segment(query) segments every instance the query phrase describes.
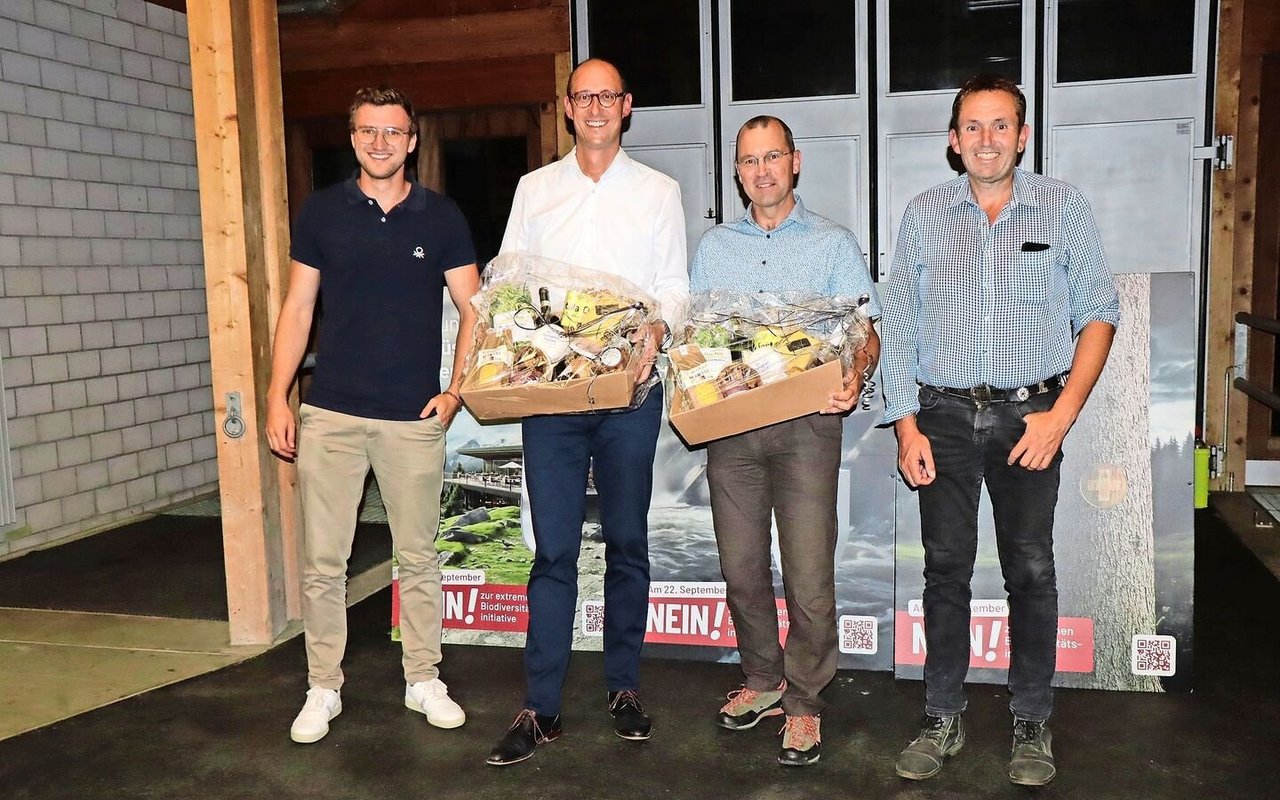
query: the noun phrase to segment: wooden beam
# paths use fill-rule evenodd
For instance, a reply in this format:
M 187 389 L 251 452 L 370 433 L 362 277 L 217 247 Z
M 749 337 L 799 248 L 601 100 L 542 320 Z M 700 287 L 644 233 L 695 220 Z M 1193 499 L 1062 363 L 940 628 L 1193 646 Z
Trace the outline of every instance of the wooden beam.
M 1262 317 L 1274 318 L 1277 310 L 1278 268 L 1280 264 L 1280 164 L 1274 157 L 1258 158 L 1257 168 L 1254 247 L 1252 261 L 1252 299 L 1250 311 Z M 1272 53 L 1261 58 L 1258 152 L 1268 154 L 1280 153 L 1280 55 Z M 1275 387 L 1276 336 L 1253 329 L 1248 335 L 1247 373 L 1243 376 L 1253 384 L 1269 391 Z M 1248 404 L 1248 417 L 1246 439 L 1246 459 L 1280 459 L 1280 440 L 1271 434 L 1273 412 L 1261 403 Z
M 418 118 L 418 139 L 417 143 L 418 161 L 417 177 L 420 185 L 440 193 L 445 193 L 441 128 L 440 121 L 437 115 L 423 115 Z
M 279 62 L 278 16 L 275 11 L 275 1 L 249 3 L 249 38 L 252 49 L 254 120 L 256 124 L 258 191 L 261 215 L 263 247 L 262 274 L 266 284 L 266 333 L 273 338 L 290 273 L 290 225 L 283 102 Z M 295 463 L 267 456 L 277 469 L 277 501 L 280 509 L 279 532 L 283 564 L 283 582 L 287 619 L 300 619 L 302 615 L 302 567 L 304 560 L 301 500 Z M 266 389 L 270 378 L 270 352 L 269 348 L 264 362 L 268 369 L 255 369 L 255 410 L 259 419 L 265 420 Z M 300 400 L 296 383 L 289 401 L 296 412 Z M 259 437 L 259 449 L 265 449 Z
M 355 19 L 401 19 L 417 17 L 441 17 L 545 7 L 569 7 L 569 0 L 360 0 L 357 4 L 345 12 L 344 17 Z
M 569 121 L 564 111 L 564 100 L 567 95 L 567 88 L 569 79 L 574 67 L 571 53 L 567 50 L 555 54 L 555 101 L 557 144 L 557 157 L 562 157 L 570 151 L 574 145 L 573 137 L 568 128 Z
M 418 111 L 501 106 L 535 105 L 550 99 L 556 73 L 555 57 L 550 55 L 530 56 L 439 64 L 430 66 L 389 64 L 381 67 L 318 72 L 286 73 L 283 77 L 286 117 L 291 120 L 308 117 L 346 116 L 350 99 L 358 88 L 389 83 L 408 94 Z
M 187 8 L 207 295 L 212 375 L 231 643 L 269 643 L 283 630 L 289 617 L 290 591 L 296 589 L 296 538 L 282 534 L 282 524 L 297 520 L 280 506 L 281 473 L 260 432 L 270 366 L 271 324 L 278 301 L 287 239 L 281 132 L 279 74 L 276 52 L 275 0 L 191 0 Z M 228 395 L 239 394 L 243 434 L 236 439 L 227 433 Z
M 1219 20 L 1219 55 L 1215 96 L 1215 133 L 1235 136 L 1236 161 L 1234 169 L 1214 173 L 1207 318 L 1205 440 L 1226 447 L 1220 478 L 1212 485 L 1215 490 L 1243 489 L 1250 398 L 1230 387 L 1236 361 L 1235 313 L 1252 309 L 1254 240 L 1259 150 L 1258 133 L 1262 57 L 1280 48 L 1280 17 L 1269 0 L 1221 0 Z
M 299 123 L 291 122 L 287 126 L 286 160 L 289 209 L 291 218 L 295 216 L 310 193 L 314 182 L 313 153 L 306 128 Z
M 437 64 L 490 58 L 494 56 L 513 57 L 554 53 L 567 48 L 570 29 L 567 8 L 550 7 L 448 17 L 405 19 L 342 20 L 341 24 L 309 20 L 290 25 L 281 44 L 281 65 L 284 72 L 344 70 L 393 64 Z
M 1215 173 L 1213 183 L 1208 284 L 1207 337 L 1206 347 L 1205 440 L 1212 445 L 1225 444 L 1224 415 L 1230 391 L 1228 369 L 1234 361 L 1234 332 L 1232 288 L 1235 253 L 1238 172 L 1234 169 Z M 1243 6 L 1246 0 L 1222 0 L 1220 7 L 1218 43 L 1219 49 L 1215 96 L 1215 133 L 1236 136 L 1237 152 L 1241 152 L 1245 144 L 1239 137 L 1239 113 L 1241 62 L 1243 50 Z M 1228 463 L 1222 463 L 1221 475 L 1212 488 L 1226 490 L 1230 482 L 1228 475 L 1239 470 L 1242 479 L 1243 461 L 1234 458 L 1236 448 L 1227 443 Z

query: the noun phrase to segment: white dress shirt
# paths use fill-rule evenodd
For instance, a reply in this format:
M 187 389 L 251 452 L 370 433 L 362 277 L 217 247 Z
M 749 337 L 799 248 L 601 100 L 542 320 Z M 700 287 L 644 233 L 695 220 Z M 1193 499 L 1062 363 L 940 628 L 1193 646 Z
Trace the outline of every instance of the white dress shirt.
M 525 175 L 518 184 L 500 252 L 522 251 L 623 277 L 658 300 L 663 318 L 674 331 L 683 321 L 688 300 L 688 270 L 685 225 L 679 187 L 674 179 L 632 159 L 621 149 L 598 182 L 584 174 L 577 161 L 576 148 L 560 160 Z

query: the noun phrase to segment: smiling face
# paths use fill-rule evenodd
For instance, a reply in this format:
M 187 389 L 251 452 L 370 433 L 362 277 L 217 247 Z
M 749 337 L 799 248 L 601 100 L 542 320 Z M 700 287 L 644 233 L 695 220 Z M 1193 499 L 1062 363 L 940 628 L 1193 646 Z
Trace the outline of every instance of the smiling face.
M 980 91 L 966 96 L 960 106 L 955 127 L 949 131 L 949 140 L 952 150 L 959 155 L 972 183 L 994 186 L 1010 182 L 1019 154 L 1024 150 L 1030 131 L 1029 126 L 1019 125 L 1017 105 L 1013 96 L 1004 91 Z
M 565 113 L 574 124 L 576 145 L 582 149 L 608 151 L 620 148 L 623 120 L 631 111 L 631 96 L 628 92 L 607 108 L 601 106 L 597 97 L 585 108 L 578 108 L 568 95 L 564 100 Z M 606 62 L 598 60 L 588 60 L 576 68 L 570 82 L 569 95 L 584 91 L 595 93 L 606 90 L 617 93 L 623 91 L 623 81 L 617 70 Z
M 399 141 L 393 144 L 387 142 L 384 136 L 378 135 L 370 144 L 360 142 L 353 130 L 351 142 L 358 164 L 365 175 L 376 180 L 382 180 L 393 177 L 403 168 L 408 154 L 416 148 L 416 136 L 401 136 Z M 357 108 L 352 116 L 352 129 L 371 127 L 380 130 L 393 128 L 409 132 L 411 122 L 408 115 L 400 105 L 383 105 L 363 104 Z
M 774 212 L 789 213 L 793 200 L 792 192 L 801 164 L 801 155 L 791 147 L 781 126 L 774 121 L 762 126 L 742 129 L 739 133 L 736 154 L 736 172 L 744 191 L 751 202 L 758 219 L 760 214 L 772 216 Z M 774 152 L 786 154 L 771 164 L 767 162 L 766 155 Z M 758 163 L 749 167 L 740 165 L 741 159 L 753 156 Z

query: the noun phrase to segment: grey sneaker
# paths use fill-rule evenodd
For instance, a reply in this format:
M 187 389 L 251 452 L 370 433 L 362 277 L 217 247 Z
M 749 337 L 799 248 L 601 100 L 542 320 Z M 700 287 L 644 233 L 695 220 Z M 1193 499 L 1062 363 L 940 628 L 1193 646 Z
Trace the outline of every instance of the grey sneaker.
M 945 758 L 954 755 L 962 748 L 965 738 L 962 720 L 960 715 L 944 717 L 927 716 L 925 725 L 916 739 L 911 742 L 899 756 L 895 766 L 896 775 L 911 780 L 923 780 L 931 778 L 941 771 Z
M 718 726 L 731 730 L 744 730 L 754 727 L 761 719 L 784 714 L 781 704 L 783 693 L 787 687 L 784 679 L 775 690 L 758 691 L 742 687 L 729 693 L 727 702 L 720 710 L 716 719 Z
M 1027 786 L 1043 786 L 1052 781 L 1056 774 L 1056 767 L 1051 748 L 1051 733 L 1046 723 L 1024 720 L 1015 720 L 1012 753 L 1007 775 L 1012 783 Z

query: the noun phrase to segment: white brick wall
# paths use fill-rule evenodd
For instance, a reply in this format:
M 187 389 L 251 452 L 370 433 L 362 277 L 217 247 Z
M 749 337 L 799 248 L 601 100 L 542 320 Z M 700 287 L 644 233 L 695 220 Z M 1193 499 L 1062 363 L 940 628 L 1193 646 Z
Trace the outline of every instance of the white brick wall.
M 216 472 L 186 17 L 142 0 L 4 0 L 0 5 L 0 339 L 18 526 L 0 534 L 0 557 L 102 527 L 215 488 Z

